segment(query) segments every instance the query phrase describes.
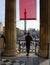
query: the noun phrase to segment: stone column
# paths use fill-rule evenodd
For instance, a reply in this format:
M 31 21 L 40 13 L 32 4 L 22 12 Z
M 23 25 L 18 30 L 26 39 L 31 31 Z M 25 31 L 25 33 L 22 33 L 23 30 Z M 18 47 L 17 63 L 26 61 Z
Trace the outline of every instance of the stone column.
M 48 39 L 48 0 L 40 0 L 40 44 L 39 42 L 40 46 L 39 50 L 38 55 L 42 57 L 47 57 L 48 52 L 47 48 L 48 50 L 48 43 L 47 45 Z
M 48 37 L 49 49 L 49 55 L 48 53 L 50 59 L 50 0 L 48 0 Z
M 18 50 L 16 48 L 16 0 L 6 0 L 6 3 L 5 8 L 6 6 L 5 11 L 5 48 L 2 54 L 4 56 L 16 56 L 18 54 Z

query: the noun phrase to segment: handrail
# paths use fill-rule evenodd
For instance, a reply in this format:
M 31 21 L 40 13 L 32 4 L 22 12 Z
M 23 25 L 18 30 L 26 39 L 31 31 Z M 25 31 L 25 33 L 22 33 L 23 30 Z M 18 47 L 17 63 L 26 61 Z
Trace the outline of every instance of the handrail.
M 26 42 L 25 40 L 16 40 L 20 42 L 18 43 L 19 44 L 19 52 L 21 52 L 22 49 L 22 52 L 25 52 L 23 51 L 24 50 L 23 48 L 24 48 L 23 46 L 25 45 Z M 33 52 L 33 50 L 35 50 L 35 52 L 34 53 L 36 53 L 36 48 L 39 43 L 39 41 L 36 40 L 31 41 L 31 44 L 33 44 L 35 46 L 35 49 L 32 48 L 32 52 Z M 25 42 L 22 42 L 22 41 L 25 41 Z M 38 44 L 37 43 L 38 42 Z M 22 48 L 21 47 L 22 46 Z M 22 42 L 22 43 L 21 43 Z M 25 50 L 26 50 L 26 49 Z

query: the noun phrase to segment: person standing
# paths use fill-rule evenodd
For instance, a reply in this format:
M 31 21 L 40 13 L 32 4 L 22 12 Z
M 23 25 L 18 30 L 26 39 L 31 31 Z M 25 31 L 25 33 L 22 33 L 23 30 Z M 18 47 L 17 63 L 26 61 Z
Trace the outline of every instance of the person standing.
M 5 44 L 5 37 L 3 33 L 1 36 L 1 38 L 3 38 Z
M 32 38 L 30 35 L 30 33 L 28 33 L 25 38 L 26 44 L 26 48 L 27 56 L 29 56 L 30 44 L 33 39 Z

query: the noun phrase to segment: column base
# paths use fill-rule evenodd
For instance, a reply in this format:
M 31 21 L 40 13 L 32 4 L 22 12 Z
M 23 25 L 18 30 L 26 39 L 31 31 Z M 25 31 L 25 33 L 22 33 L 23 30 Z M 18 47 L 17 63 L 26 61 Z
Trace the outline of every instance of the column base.
M 35 54 L 37 55 L 44 58 L 47 58 L 47 51 L 45 50 L 40 50 Z
M 10 50 L 5 49 L 2 53 L 1 55 L 5 57 L 11 57 L 18 56 L 19 52 L 18 49 L 12 49 L 14 50 L 10 49 Z

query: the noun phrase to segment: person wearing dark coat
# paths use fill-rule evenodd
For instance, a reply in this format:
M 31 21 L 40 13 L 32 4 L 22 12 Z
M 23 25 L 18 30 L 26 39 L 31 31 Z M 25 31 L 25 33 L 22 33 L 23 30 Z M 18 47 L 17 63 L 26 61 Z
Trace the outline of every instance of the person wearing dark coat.
M 31 36 L 30 37 L 30 33 L 29 32 L 25 38 L 26 43 L 26 47 L 27 57 L 29 55 L 30 45 L 31 41 L 33 40 Z
M 4 43 L 5 43 L 5 37 L 2 33 L 1 38 L 3 38 L 4 39 Z

